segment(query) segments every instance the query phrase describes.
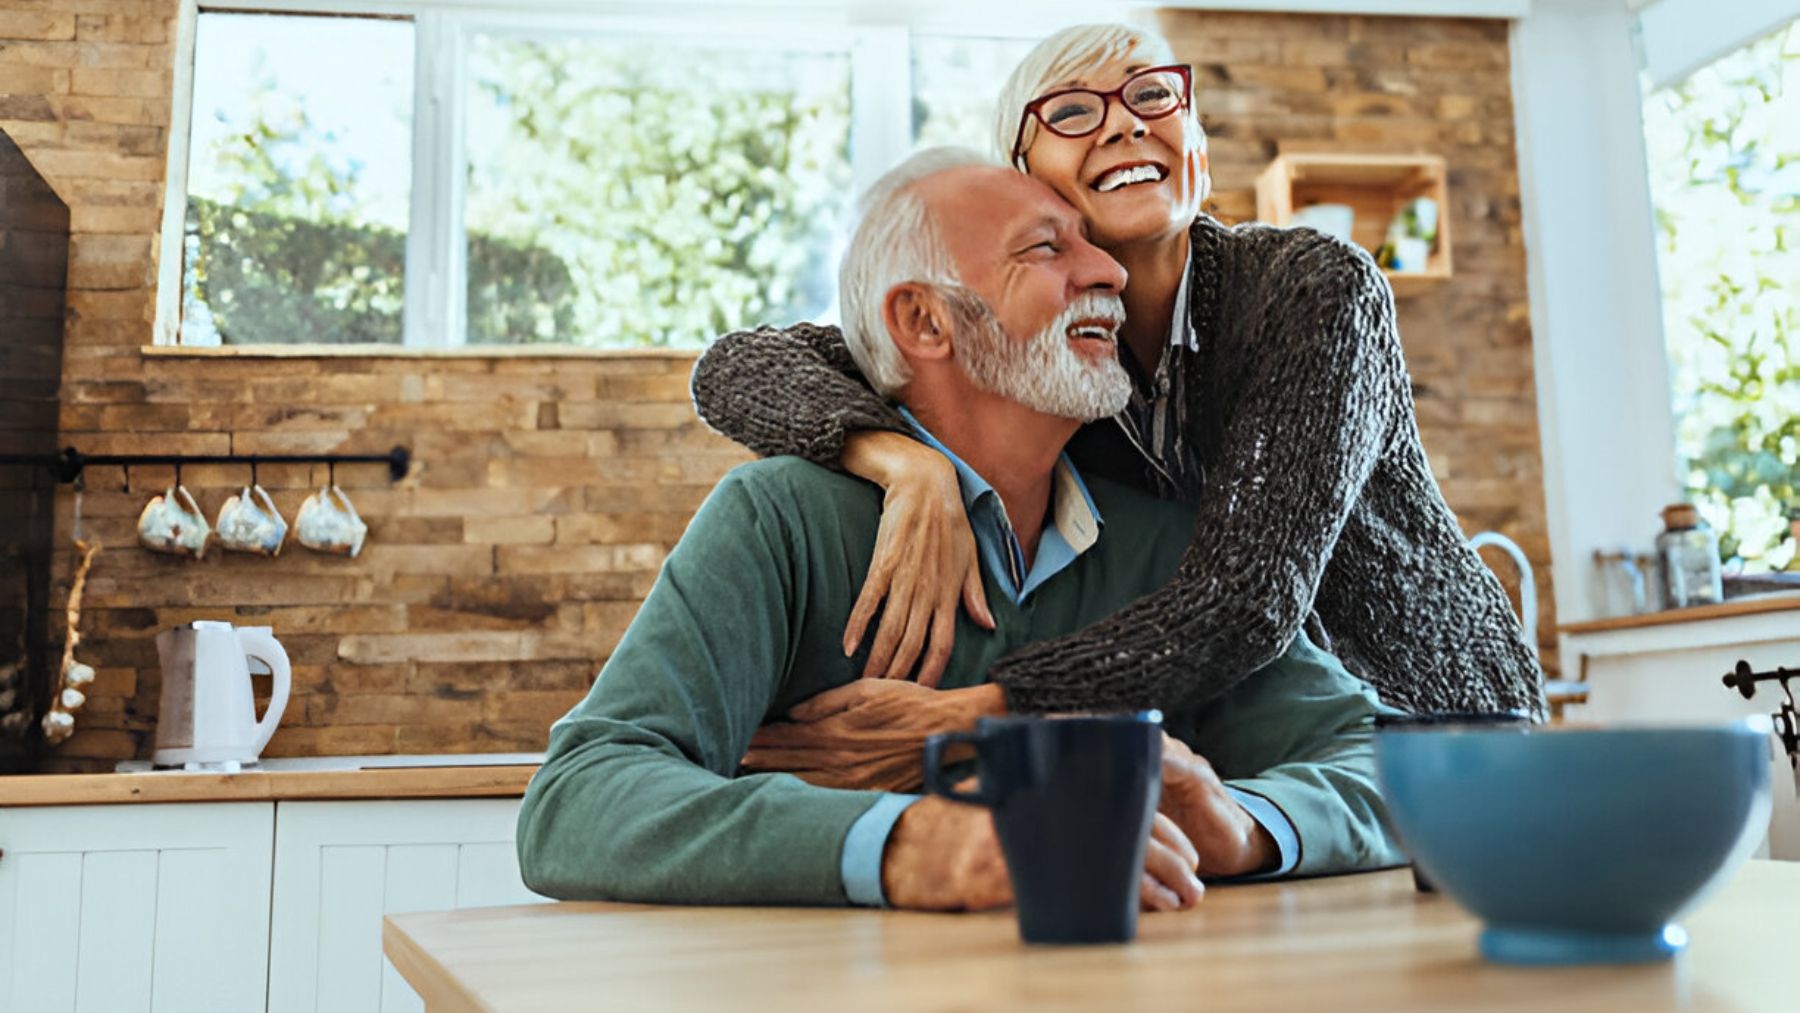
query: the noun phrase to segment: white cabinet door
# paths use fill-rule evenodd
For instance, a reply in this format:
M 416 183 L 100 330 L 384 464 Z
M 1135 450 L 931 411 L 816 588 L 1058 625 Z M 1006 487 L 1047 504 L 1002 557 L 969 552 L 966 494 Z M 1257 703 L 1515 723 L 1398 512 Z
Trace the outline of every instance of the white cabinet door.
M 336 1013 L 420 1011 L 423 1005 L 381 953 L 381 918 L 386 914 L 544 901 L 522 885 L 513 839 L 520 799 L 278 803 L 276 823 L 274 909 L 271 927 L 269 1011 Z
M 274 805 L 264 802 L 46 807 L 0 808 L 0 1010 L 36 1013 L 91 1011 L 110 1013 L 241 1013 L 264 1009 Z
M 1785 612 L 1641 629 L 1628 629 L 1565 637 L 1562 657 L 1585 672 L 1589 687 L 1587 704 L 1565 708 L 1569 721 L 1686 723 L 1730 720 L 1744 716 L 1773 714 L 1781 697 L 1775 682 L 1761 683 L 1750 701 L 1723 685 L 1722 678 L 1740 660 L 1748 661 L 1757 672 L 1800 665 L 1800 613 Z M 1772 816 L 1768 834 L 1756 856 L 1800 862 L 1800 785 L 1783 750 L 1771 739 Z

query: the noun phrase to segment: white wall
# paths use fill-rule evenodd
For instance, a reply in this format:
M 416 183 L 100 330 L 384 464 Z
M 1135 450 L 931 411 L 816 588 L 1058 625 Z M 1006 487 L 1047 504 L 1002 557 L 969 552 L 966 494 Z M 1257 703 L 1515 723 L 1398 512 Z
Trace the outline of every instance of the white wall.
M 1539 0 L 1513 28 L 1513 69 L 1521 183 L 1552 558 L 1559 622 L 1595 617 L 1593 551 L 1606 545 L 1647 545 L 1658 529 L 1657 511 L 1679 492 L 1672 458 L 1673 430 L 1663 338 L 1632 13 L 1621 0 Z

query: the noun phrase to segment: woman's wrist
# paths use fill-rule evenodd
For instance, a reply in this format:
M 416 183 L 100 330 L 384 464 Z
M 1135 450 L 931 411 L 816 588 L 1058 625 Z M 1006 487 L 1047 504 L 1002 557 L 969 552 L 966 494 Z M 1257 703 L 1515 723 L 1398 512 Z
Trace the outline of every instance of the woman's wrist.
M 942 482 L 946 476 L 954 480 L 954 468 L 943 455 L 923 444 L 899 433 L 884 431 L 864 431 L 851 434 L 846 440 L 841 462 L 846 471 L 888 489 L 905 480 L 923 478 L 932 482 Z

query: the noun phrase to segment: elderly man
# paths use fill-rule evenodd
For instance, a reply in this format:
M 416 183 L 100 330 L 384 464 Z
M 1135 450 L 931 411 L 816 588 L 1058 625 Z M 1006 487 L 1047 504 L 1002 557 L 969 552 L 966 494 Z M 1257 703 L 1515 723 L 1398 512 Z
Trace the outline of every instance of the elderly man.
M 739 764 L 760 724 L 807 707 L 860 708 L 866 701 L 852 688 L 864 658 L 845 655 L 838 640 L 872 554 L 882 501 L 876 487 L 795 459 L 770 459 L 734 469 L 700 509 L 586 700 L 553 727 L 548 758 L 525 797 L 518 833 L 522 872 L 533 890 L 555 897 L 698 903 L 886 904 L 925 909 L 975 909 L 1011 898 L 988 813 L 941 799 L 814 785 L 787 773 L 744 773 Z M 1176 567 L 1191 530 L 1192 512 L 1106 483 L 1085 484 L 1060 452 L 1080 423 L 1117 412 L 1130 388 L 1114 349 L 1125 272 L 1082 235 L 1079 216 L 1043 184 L 963 152 L 938 148 L 912 157 L 872 188 L 841 273 L 844 314 L 856 365 L 955 461 L 989 585 L 996 629 L 959 628 L 942 691 L 910 685 L 878 695 L 931 713 L 932 724 L 960 724 L 1001 705 L 978 675 L 1019 644 L 1077 629 L 1162 584 Z M 1376 697 L 1328 656 L 1301 641 L 1266 671 L 1195 714 L 1170 714 L 1162 809 L 1147 860 L 1143 902 L 1152 909 L 1191 906 L 1201 895 L 1195 872 L 1219 876 L 1334 871 L 1397 862 L 1373 784 L 1370 738 Z M 896 731 L 910 756 L 916 732 Z

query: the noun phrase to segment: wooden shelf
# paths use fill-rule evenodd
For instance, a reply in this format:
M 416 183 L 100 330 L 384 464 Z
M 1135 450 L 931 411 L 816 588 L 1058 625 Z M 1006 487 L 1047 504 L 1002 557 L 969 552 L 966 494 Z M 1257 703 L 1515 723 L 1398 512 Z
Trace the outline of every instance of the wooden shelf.
M 1354 211 L 1352 240 L 1373 254 L 1384 241 L 1388 223 L 1407 202 L 1419 197 L 1433 198 L 1439 207 L 1439 234 L 1425 268 L 1419 271 L 1384 271 L 1399 298 L 1429 289 L 1453 276 L 1446 163 L 1438 156 L 1331 153 L 1289 153 L 1278 156 L 1259 176 L 1256 183 L 1257 219 L 1279 226 L 1288 225 L 1297 209 L 1324 203 L 1349 205 Z
M 1771 595 L 1738 599 L 1722 603 L 1559 625 L 1558 633 L 1576 635 L 1652 627 L 1782 611 L 1800 610 L 1800 594 L 1781 593 Z

